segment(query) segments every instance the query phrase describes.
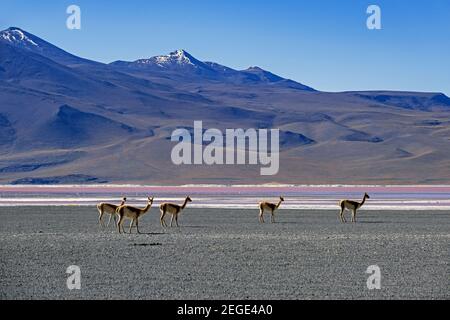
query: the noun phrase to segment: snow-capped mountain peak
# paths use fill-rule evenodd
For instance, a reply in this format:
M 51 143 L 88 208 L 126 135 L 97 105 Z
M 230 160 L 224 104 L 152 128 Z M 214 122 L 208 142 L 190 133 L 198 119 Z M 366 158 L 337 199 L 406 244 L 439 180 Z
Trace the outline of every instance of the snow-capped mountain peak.
M 194 65 L 193 61 L 192 63 L 193 58 L 190 54 L 185 51 L 181 49 L 180 49 L 167 54 L 169 55 L 164 55 L 155 57 L 156 60 L 158 64 L 166 64 L 170 63 L 170 64 L 174 63 L 183 65 L 187 64 L 188 65 Z
M 6 44 L 5 45 L 33 52 L 33 53 L 41 55 L 63 65 L 73 65 L 81 63 L 94 64 L 99 64 L 96 62 L 90 61 L 73 55 L 42 39 L 22 29 L 15 27 L 10 27 L 10 28 L 0 31 L 0 45 Z
M 134 62 L 141 65 L 155 65 L 162 68 L 173 67 L 189 66 L 193 67 L 198 66 L 203 63 L 196 59 L 185 50 L 180 49 L 169 53 L 169 54 L 165 55 L 155 56 L 151 58 L 147 59 L 141 59 Z
M 261 68 L 257 66 L 252 66 L 248 68 L 244 71 L 266 71 Z
M 178 60 L 179 61 L 190 61 L 190 60 L 192 57 L 189 53 L 182 49 L 179 49 L 175 51 L 170 53 L 169 56 L 170 56 Z
M 155 56 L 150 58 L 137 60 L 133 62 L 121 61 L 112 62 L 111 65 L 121 68 L 139 70 L 143 70 L 157 72 L 171 72 L 174 76 L 195 77 L 207 80 L 218 81 L 237 84 L 254 84 L 277 85 L 300 90 L 314 91 L 314 89 L 288 79 L 283 78 L 261 68 L 257 66 L 252 66 L 247 69 L 239 71 L 214 62 L 204 61 L 200 61 L 183 49 L 179 49 L 164 55 Z
M 34 46 L 38 47 L 38 44 L 29 37 L 28 34 L 19 28 L 12 27 L 0 32 L 0 39 L 4 39 L 3 40 L 11 43 L 16 45 L 21 44 L 27 46 Z

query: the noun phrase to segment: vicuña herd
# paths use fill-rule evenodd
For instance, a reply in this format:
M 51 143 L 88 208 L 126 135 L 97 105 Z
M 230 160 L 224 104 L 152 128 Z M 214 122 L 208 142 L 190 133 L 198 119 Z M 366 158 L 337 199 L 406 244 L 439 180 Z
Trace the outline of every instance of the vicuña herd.
M 103 216 L 106 212 L 109 216 L 108 227 L 113 217 L 119 233 L 125 232 L 123 225 L 125 219 L 130 219 L 129 233 L 131 233 L 133 225 L 137 228 L 137 233 L 140 233 L 139 226 L 139 219 L 151 209 L 154 199 L 153 197 L 147 197 L 147 205 L 143 208 L 139 208 L 127 205 L 125 204 L 128 199 L 124 197 L 119 205 L 104 203 L 97 204 L 97 208 L 99 213 L 99 225 L 104 226 L 102 219 Z M 160 223 L 162 227 L 168 227 L 164 219 L 167 214 L 171 215 L 170 227 L 172 227 L 174 220 L 177 227 L 179 227 L 178 222 L 178 216 L 186 207 L 189 202 L 193 201 L 188 195 L 182 204 L 166 203 L 161 203 L 159 207 L 160 209 Z M 343 200 L 339 201 L 340 213 L 339 218 L 342 223 L 347 223 L 344 215 L 346 208 L 352 212 L 351 221 L 356 224 L 356 218 L 357 210 L 362 207 L 367 199 L 371 199 L 369 195 L 365 193 L 361 202 L 349 200 Z M 285 199 L 280 195 L 278 203 L 264 202 L 266 201 L 258 203 L 259 213 L 259 222 L 264 224 L 264 213 L 268 211 L 271 215 L 271 222 L 275 224 L 275 212 L 280 206 Z

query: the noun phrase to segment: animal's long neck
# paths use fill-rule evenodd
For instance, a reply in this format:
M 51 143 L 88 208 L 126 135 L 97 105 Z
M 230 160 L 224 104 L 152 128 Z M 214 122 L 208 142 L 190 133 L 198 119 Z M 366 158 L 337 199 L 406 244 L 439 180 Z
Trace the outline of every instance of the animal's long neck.
M 281 198 L 276 205 L 277 210 L 278 209 L 282 202 Z
M 359 206 L 359 207 L 363 206 L 366 200 L 366 196 L 364 196 L 362 201 Z
M 139 215 L 143 215 L 149 211 L 152 205 L 152 203 L 148 203 L 146 207 L 145 208 L 140 210 Z
M 182 211 L 186 206 L 188 201 L 187 197 L 181 207 Z

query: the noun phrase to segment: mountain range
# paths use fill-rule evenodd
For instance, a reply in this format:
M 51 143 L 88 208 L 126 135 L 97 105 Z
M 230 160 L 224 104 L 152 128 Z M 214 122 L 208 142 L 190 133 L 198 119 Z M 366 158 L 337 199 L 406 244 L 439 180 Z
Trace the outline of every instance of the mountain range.
M 442 93 L 379 91 L 322 92 L 301 83 L 281 77 L 255 66 L 244 70 L 236 70 L 213 62 L 201 61 L 184 50 L 177 50 L 168 54 L 134 61 L 117 61 L 107 64 L 77 57 L 26 31 L 13 27 L 0 32 L 0 184 L 93 183 L 183 184 L 190 183 L 251 184 L 255 183 L 338 184 L 443 184 L 450 181 L 450 99 Z M 175 128 L 192 128 L 194 120 L 202 120 L 205 128 L 280 128 L 280 172 L 274 176 L 260 176 L 259 166 L 175 166 L 169 157 L 174 143 L 169 140 Z

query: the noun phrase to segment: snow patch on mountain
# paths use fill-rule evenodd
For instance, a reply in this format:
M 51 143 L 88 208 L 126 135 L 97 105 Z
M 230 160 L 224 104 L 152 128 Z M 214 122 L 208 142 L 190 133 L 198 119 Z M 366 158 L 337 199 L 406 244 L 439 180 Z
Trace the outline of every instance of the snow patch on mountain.
M 18 28 L 10 28 L 5 30 L 0 33 L 0 38 L 1 38 L 9 42 L 16 44 L 23 43 L 26 45 L 38 46 L 39 45 L 35 42 L 24 33 L 25 32 Z
M 147 59 L 141 59 L 134 62 L 141 65 L 156 65 L 160 67 L 167 67 L 176 65 L 181 66 L 194 66 L 198 65 L 198 61 L 194 58 L 188 53 L 184 50 L 180 49 L 172 52 L 167 55 L 163 55 L 157 56 Z

